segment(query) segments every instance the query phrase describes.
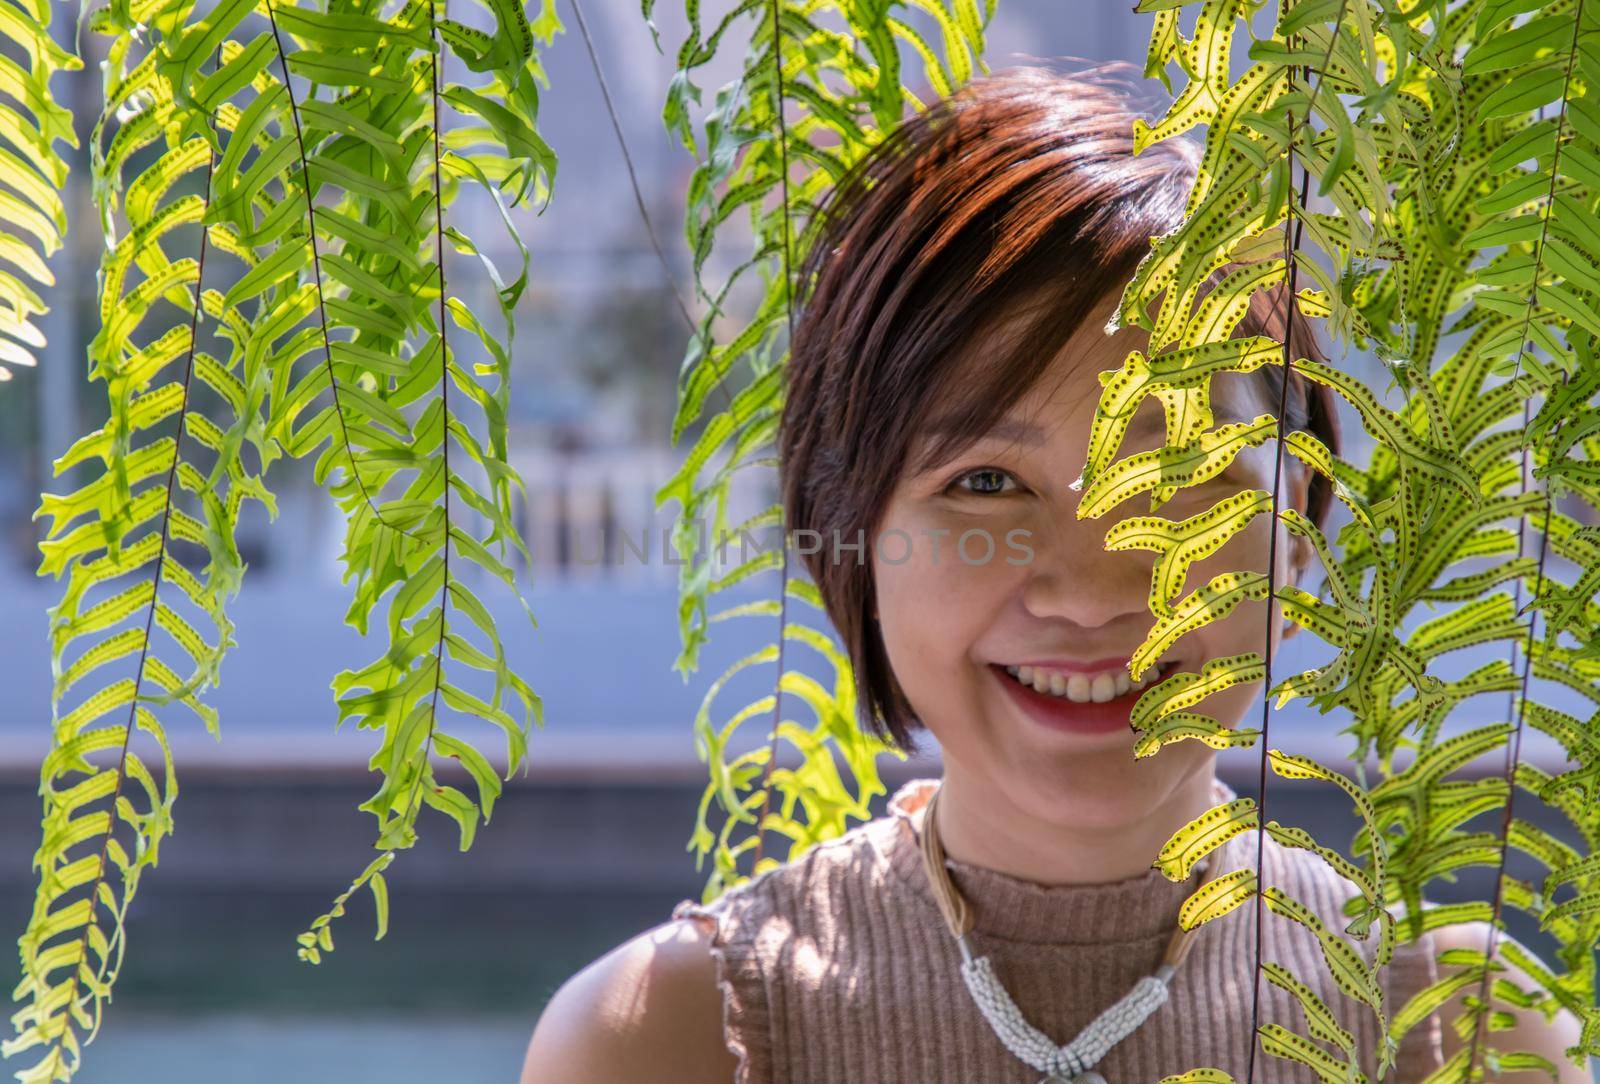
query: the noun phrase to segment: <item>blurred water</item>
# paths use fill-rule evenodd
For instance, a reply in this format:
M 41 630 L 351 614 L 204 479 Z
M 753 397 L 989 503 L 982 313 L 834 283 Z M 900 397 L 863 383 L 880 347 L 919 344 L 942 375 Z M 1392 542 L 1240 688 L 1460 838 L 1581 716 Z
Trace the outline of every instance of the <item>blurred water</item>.
M 100 1037 L 88 1048 L 82 1072 L 75 1079 L 83 1084 L 281 1084 L 286 1080 L 348 1084 L 404 1084 L 447 1081 L 501 1082 L 515 1084 L 532 1025 L 524 1018 L 454 1018 L 433 1013 L 369 1019 L 353 1014 L 324 1017 L 301 1015 L 222 1015 L 191 1017 L 113 1013 Z

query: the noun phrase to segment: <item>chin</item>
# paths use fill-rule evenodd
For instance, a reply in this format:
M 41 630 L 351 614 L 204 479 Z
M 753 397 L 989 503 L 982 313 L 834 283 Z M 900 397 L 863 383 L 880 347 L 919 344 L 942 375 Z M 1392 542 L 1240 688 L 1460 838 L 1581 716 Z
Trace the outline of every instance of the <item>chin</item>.
M 1071 828 L 1116 828 L 1149 818 L 1168 798 L 1184 776 L 1183 767 L 1172 760 L 1160 765 L 1155 762 L 1160 756 L 1138 760 L 1133 757 L 1131 737 L 1124 749 L 1087 751 L 1050 758 L 1031 758 L 1010 772 L 1012 792 L 1019 804 L 1026 802 L 1028 812 L 1044 821 Z

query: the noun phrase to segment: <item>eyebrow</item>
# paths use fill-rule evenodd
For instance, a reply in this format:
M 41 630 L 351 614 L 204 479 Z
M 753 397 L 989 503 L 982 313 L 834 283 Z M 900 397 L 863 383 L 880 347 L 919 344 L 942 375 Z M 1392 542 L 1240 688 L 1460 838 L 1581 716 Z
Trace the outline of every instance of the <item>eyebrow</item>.
M 1037 424 L 1010 417 L 999 420 L 977 439 L 1007 440 L 1036 447 L 1045 441 L 1044 429 Z M 1165 412 L 1140 414 L 1129 422 L 1124 439 L 1165 433 Z M 946 415 L 933 420 L 921 431 L 921 437 L 930 438 L 956 432 L 961 420 L 958 415 Z M 1212 404 L 1214 425 L 1252 421 L 1255 416 L 1238 411 L 1231 405 Z

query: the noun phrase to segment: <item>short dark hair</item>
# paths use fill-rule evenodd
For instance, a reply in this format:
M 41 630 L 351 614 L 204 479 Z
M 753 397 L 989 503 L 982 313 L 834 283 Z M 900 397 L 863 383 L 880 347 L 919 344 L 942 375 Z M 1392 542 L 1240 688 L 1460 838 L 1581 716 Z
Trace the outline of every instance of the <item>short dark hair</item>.
M 1129 280 L 1153 238 L 1180 224 L 1199 160 L 1190 139 L 1165 140 L 1133 155 L 1133 108 L 1117 77 L 1133 67 L 1117 61 L 1070 76 L 1023 66 L 975 80 L 902 122 L 847 172 L 820 203 L 808 228 L 813 240 L 797 273 L 803 301 L 792 339 L 777 441 L 786 533 L 806 529 L 825 539 L 871 536 L 906 465 L 911 440 L 935 403 L 962 403 L 959 428 L 941 443 L 946 462 L 989 429 L 1027 392 L 1088 314 Z M 871 561 L 829 561 L 815 546 L 805 562 L 854 667 L 860 716 L 872 732 L 910 750 L 912 730 L 922 727 L 893 676 L 878 626 Z M 1308 430 L 1337 454 L 1339 434 L 1331 391 L 1294 373 L 1289 381 L 1284 431 Z M 995 344 L 976 374 L 958 372 L 960 351 L 1025 299 L 1046 299 L 1023 310 L 1034 317 L 1015 338 Z M 1256 292 L 1236 331 L 1284 340 L 1284 286 Z M 1297 310 L 1290 316 L 1293 356 L 1325 361 L 1309 321 Z M 1328 479 L 1312 471 L 1305 514 L 1321 526 L 1332 495 Z M 1268 364 L 1251 375 L 1267 384 L 1274 413 L 1282 390 L 1282 364 Z

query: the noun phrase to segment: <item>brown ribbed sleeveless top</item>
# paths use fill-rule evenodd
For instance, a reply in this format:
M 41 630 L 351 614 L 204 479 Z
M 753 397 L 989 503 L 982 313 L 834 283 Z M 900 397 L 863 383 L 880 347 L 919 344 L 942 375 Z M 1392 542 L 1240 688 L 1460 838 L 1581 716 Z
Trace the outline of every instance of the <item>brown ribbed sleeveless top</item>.
M 919 814 L 938 780 L 910 780 L 891 799 L 888 815 L 865 822 L 705 904 L 683 899 L 673 917 L 692 918 L 712 932 L 711 948 L 723 1002 L 725 1043 L 740 1060 L 734 1084 L 941 1084 L 1037 1084 L 1040 1074 L 1010 1053 L 992 1031 L 963 985 L 959 947 L 945 928 L 921 864 Z M 1108 885 L 1045 886 L 947 857 L 952 880 L 974 910 L 973 951 L 991 956 L 998 976 L 1026 1018 L 1056 1042 L 1065 1043 L 1157 966 L 1191 884 L 1172 884 L 1158 870 Z M 1163 1006 L 1096 1066 L 1110 1084 L 1147 1084 L 1199 1067 L 1216 1067 L 1244 1079 L 1256 908 L 1250 903 L 1200 928 Z M 1379 1033 L 1371 1010 L 1343 994 L 1330 977 L 1318 942 L 1303 926 L 1266 911 L 1262 958 L 1279 962 L 1312 987 L 1356 1041 L 1363 1071 L 1372 1077 Z M 1312 853 L 1266 840 L 1265 880 L 1300 901 L 1368 961 L 1377 948 L 1376 930 L 1364 941 L 1343 933 L 1342 903 L 1357 890 Z M 1431 935 L 1397 949 L 1382 973 L 1389 1014 L 1437 977 Z M 1417 1082 L 1442 1063 L 1439 1021 L 1431 1018 L 1408 1032 L 1389 1080 Z M 1303 1010 L 1292 996 L 1263 979 L 1261 1019 L 1306 1035 Z M 1258 1053 L 1254 1079 L 1261 1082 L 1315 1081 L 1309 1067 Z M 1224 870 L 1254 867 L 1257 835 L 1238 835 L 1213 854 Z M 1235 794 L 1218 781 L 1214 798 L 1229 801 Z

